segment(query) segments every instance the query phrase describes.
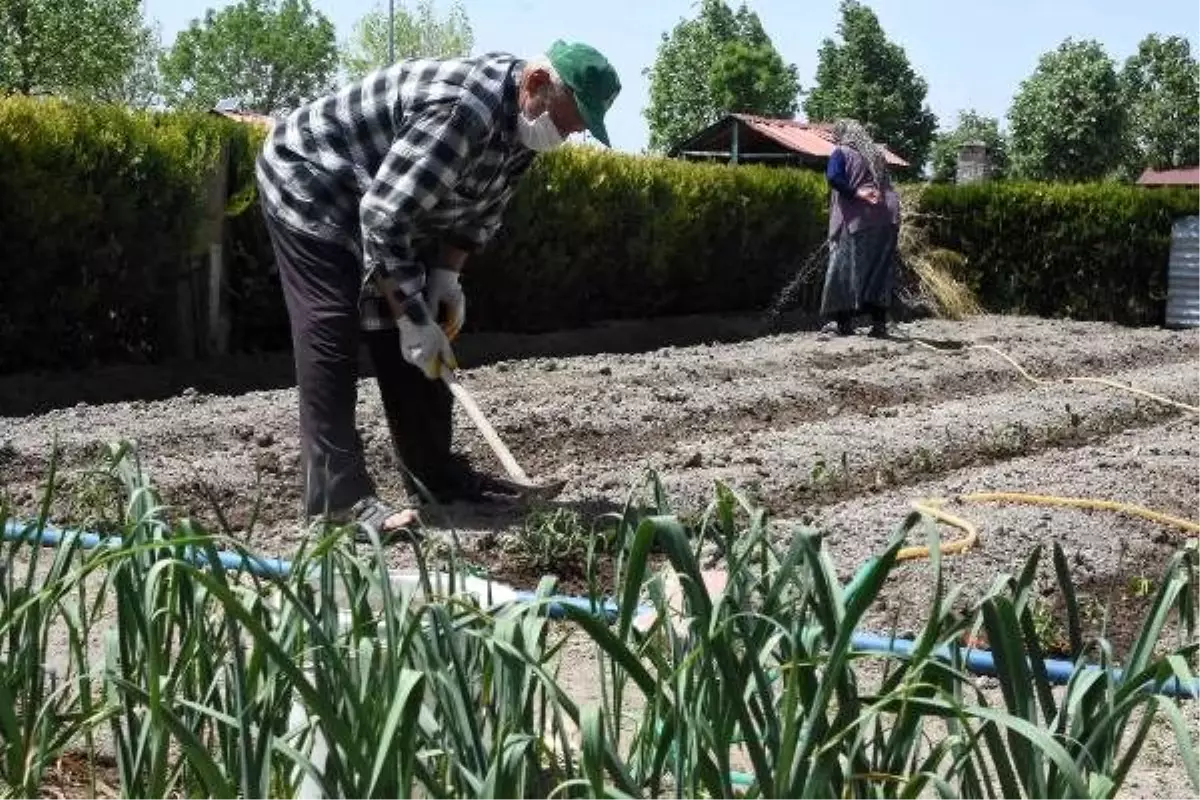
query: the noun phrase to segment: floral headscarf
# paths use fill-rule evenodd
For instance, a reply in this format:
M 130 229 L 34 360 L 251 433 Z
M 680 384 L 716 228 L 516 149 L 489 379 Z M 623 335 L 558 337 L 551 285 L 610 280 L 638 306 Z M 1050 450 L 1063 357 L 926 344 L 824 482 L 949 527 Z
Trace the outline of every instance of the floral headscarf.
M 840 119 L 834 124 L 833 131 L 834 141 L 839 145 L 853 149 L 863 157 L 866 162 L 874 184 L 882 188 L 888 179 L 886 161 L 882 150 L 858 121 L 851 119 Z

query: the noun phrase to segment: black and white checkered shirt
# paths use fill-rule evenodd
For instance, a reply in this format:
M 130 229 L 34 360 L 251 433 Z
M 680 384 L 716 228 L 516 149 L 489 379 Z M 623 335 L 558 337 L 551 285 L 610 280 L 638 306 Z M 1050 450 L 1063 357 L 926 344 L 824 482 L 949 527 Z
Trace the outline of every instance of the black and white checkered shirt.
M 273 128 L 256 163 L 265 209 L 286 226 L 346 246 L 360 259 L 363 267 L 362 326 L 368 330 L 395 327 L 390 310 L 370 279 L 377 273 L 395 278 L 403 292 L 410 295 L 424 287 L 426 260 L 421 256 L 431 242 L 443 241 L 471 253 L 480 250 L 498 230 L 506 206 L 535 154 L 516 139 L 518 78 L 523 62 L 508 54 L 495 53 L 473 58 L 441 60 L 407 60 L 371 74 L 330 96 L 301 107 Z

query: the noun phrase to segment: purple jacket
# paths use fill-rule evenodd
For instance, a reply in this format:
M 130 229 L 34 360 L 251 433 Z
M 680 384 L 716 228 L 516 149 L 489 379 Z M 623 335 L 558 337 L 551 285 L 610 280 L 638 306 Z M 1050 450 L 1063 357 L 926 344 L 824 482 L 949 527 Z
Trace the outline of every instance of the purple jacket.
M 873 205 L 857 197 L 855 192 L 863 186 L 874 186 L 866 161 L 858 152 L 850 148 L 836 147 L 831 155 L 826 172 L 827 180 L 831 187 L 831 193 L 828 236 L 832 240 L 839 236 L 843 228 L 849 233 L 871 228 L 899 224 L 900 209 L 898 196 L 891 185 L 890 181 L 885 179 L 883 187 L 876 187 L 882 195 L 880 203 Z

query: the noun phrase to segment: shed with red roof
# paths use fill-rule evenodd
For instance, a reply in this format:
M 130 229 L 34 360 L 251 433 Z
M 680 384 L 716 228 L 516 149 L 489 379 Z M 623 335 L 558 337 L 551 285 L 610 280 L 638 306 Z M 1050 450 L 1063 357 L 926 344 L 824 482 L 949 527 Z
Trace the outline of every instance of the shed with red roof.
M 807 123 L 792 119 L 772 118 L 740 113 L 730 114 L 670 149 L 667 156 L 688 160 L 699 160 L 785 164 L 823 170 L 835 146 L 831 123 Z M 881 142 L 888 165 L 897 168 L 907 168 L 909 163 Z

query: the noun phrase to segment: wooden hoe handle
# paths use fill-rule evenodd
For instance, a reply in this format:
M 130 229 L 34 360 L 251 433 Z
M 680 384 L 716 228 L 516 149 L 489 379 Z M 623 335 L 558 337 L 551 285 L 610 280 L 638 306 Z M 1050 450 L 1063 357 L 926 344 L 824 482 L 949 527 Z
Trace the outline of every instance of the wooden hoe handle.
M 456 399 L 462 406 L 501 462 L 510 478 L 521 485 L 528 486 L 532 485 L 528 477 L 482 412 L 466 388 L 459 381 L 451 370 L 443 366 L 440 372 L 442 378 Z

